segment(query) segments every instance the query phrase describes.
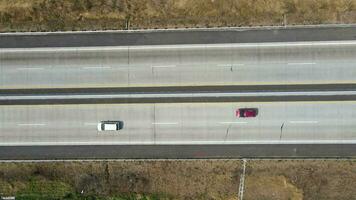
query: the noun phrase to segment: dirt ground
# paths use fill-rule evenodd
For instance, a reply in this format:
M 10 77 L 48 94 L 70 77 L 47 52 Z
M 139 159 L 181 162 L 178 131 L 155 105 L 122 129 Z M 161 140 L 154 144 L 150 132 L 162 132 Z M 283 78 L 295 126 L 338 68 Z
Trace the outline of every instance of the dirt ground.
M 17 31 L 47 31 L 70 30 L 90 30 L 123 29 L 162 28 L 242 26 L 276 25 L 313 24 L 346 23 L 356 23 L 356 0 L 193 0 L 195 1 L 187 0 L 0 0 L 0 32 Z
M 238 190 L 240 186 L 240 177 L 242 173 L 242 160 L 193 160 L 183 161 L 163 160 L 161 161 L 124 161 L 68 162 L 20 163 L 0 163 L 0 196 L 17 196 L 30 193 L 40 195 L 51 195 L 59 199 L 72 195 L 92 195 L 102 197 L 110 197 L 125 194 L 155 195 L 156 199 L 238 199 Z M 331 200 L 356 199 L 356 160 L 248 160 L 246 166 L 243 200 L 309 200 L 316 199 Z
M 272 161 L 249 161 L 247 165 L 246 178 L 246 187 L 245 200 L 262 200 L 271 199 L 280 200 L 284 199 L 297 200 L 301 199 L 310 200 L 330 200 L 334 199 L 343 200 L 347 200 L 356 199 L 356 161 L 354 160 L 345 161 L 327 160 L 320 160 L 316 161 L 306 160 L 282 160 L 278 161 L 274 160 Z

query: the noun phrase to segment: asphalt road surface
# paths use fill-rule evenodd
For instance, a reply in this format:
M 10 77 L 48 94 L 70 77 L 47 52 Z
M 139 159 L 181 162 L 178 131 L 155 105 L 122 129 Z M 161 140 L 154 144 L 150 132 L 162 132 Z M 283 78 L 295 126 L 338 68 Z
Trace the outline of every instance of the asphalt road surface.
M 72 33 L 0 34 L 0 89 L 65 88 L 101 88 L 120 87 L 203 86 L 218 85 L 227 86 L 317 84 L 352 84 L 356 82 L 356 68 L 354 64 L 356 60 L 356 28 L 352 25 L 339 27 L 248 29 L 211 30 L 138 32 Z M 40 105 L 36 106 L 22 105 L 0 106 L 0 159 L 114 158 L 191 158 L 252 157 L 259 156 L 276 157 L 353 157 L 356 153 L 356 99 L 344 99 L 340 103 L 335 97 L 323 103 L 321 99 L 298 99 L 302 102 L 287 102 L 283 98 L 278 102 L 254 102 L 250 99 L 245 102 L 221 103 L 120 104 L 56 105 Z M 102 120 L 123 120 L 125 124 L 124 130 L 117 132 L 98 132 L 96 125 Z M 235 116 L 236 109 L 243 107 L 259 108 L 259 112 L 256 118 L 242 119 Z
M 8 49 L 0 49 L 0 88 L 11 88 L 15 89 L 28 88 L 60 88 L 117 87 L 180 86 L 215 85 L 264 85 L 287 84 L 307 84 L 356 83 L 356 68 L 354 64 L 356 60 L 356 41 L 331 42 L 270 43 L 248 44 L 183 45 L 161 46 L 106 47 L 66 48 Z
M 240 103 L 160 104 L 83 105 L 53 105 L 31 106 L 0 106 L 0 146 L 65 145 L 146 145 L 159 144 L 163 145 L 196 144 L 213 144 L 217 145 L 228 144 L 356 144 L 356 101 L 348 102 L 306 102 L 262 103 Z M 97 124 L 102 120 L 124 120 L 124 129 L 118 132 L 97 132 Z M 254 118 L 236 118 L 235 114 L 236 108 L 250 107 L 259 109 L 258 116 Z
M 0 146 L 0 160 L 14 160 L 23 159 L 30 160 L 77 159 L 162 159 L 169 158 L 173 159 L 210 158 L 288 158 L 354 158 L 356 154 L 356 144 L 259 144 L 257 145 L 251 144 L 245 145 L 93 145 L 87 146 L 83 145 L 79 146 Z
M 228 43 L 272 42 L 316 41 L 351 40 L 356 39 L 356 30 L 355 25 L 327 25 L 325 26 L 313 26 L 281 27 L 241 28 L 198 29 L 178 30 L 119 31 L 87 32 L 47 33 L 6 33 L 0 34 L 0 48 L 14 48 L 47 47 L 71 47 L 94 46 L 110 46 L 143 45 L 181 44 L 205 44 Z
M 215 102 L 281 102 L 314 101 L 351 101 L 356 100 L 356 89 L 355 84 L 304 85 L 298 85 L 278 86 L 274 85 L 254 86 L 214 86 L 192 87 L 167 87 L 145 88 L 90 88 L 46 89 L 13 89 L 0 91 L 0 105 L 42 105 L 65 104 L 95 104 L 140 103 L 162 103 Z

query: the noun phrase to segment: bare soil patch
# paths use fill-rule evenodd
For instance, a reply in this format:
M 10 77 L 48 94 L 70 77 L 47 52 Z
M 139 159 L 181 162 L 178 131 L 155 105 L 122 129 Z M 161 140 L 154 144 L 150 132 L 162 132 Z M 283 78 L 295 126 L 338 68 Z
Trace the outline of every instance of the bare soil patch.
M 345 199 L 354 199 L 356 196 L 356 161 L 319 160 L 315 161 L 307 160 L 281 160 L 279 161 L 273 160 L 271 161 L 252 161 L 248 162 L 246 177 L 246 190 L 245 199 L 247 200 L 251 199 L 255 200 L 270 199 L 291 199 L 296 200 L 303 199 L 307 200 L 318 199 L 329 200 L 336 199 L 340 200 Z

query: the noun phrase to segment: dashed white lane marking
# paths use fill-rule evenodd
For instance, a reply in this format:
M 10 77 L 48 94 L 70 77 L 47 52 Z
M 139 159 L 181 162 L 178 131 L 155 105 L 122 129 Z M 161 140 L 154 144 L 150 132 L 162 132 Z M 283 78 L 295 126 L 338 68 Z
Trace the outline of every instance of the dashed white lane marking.
M 295 123 L 293 124 L 302 123 L 318 123 L 318 121 L 290 121 L 290 123 Z
M 85 122 L 84 125 L 88 126 L 93 125 L 97 125 L 99 123 L 91 122 Z
M 110 69 L 112 68 L 108 66 L 106 67 L 94 66 L 96 67 L 82 67 L 82 69 Z
M 238 121 L 234 122 L 218 122 L 221 124 L 246 124 L 249 122 L 245 122 Z
M 45 68 L 33 67 L 27 67 L 29 68 L 23 67 L 19 67 L 21 68 L 15 68 L 18 70 L 42 70 Z
M 36 123 L 32 123 L 34 124 L 30 123 L 28 124 L 18 124 L 18 126 L 43 126 L 46 124 Z
M 159 66 L 152 66 L 152 68 L 174 68 L 177 66 L 175 65 L 163 65 Z
M 151 124 L 155 125 L 176 125 L 180 123 L 177 122 L 155 122 Z
M 234 67 L 243 66 L 246 64 L 219 64 L 216 66 L 221 67 Z
M 302 63 L 287 63 L 287 65 L 314 65 L 317 63 L 311 62 L 308 63 L 306 62 Z

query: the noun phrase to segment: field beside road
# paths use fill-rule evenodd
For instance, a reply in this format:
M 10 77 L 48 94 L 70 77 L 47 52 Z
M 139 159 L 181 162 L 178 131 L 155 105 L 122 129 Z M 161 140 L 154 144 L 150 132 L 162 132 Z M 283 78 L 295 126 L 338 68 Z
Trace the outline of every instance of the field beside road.
M 15 196 L 19 199 L 125 199 L 237 199 L 242 173 L 243 162 L 239 160 L 180 160 L 142 161 L 87 161 L 83 162 L 71 161 L 66 161 L 26 163 L 0 163 L 0 196 Z M 356 196 L 356 160 L 351 160 L 248 160 L 246 164 L 244 188 L 244 200 L 277 199 L 304 200 L 313 199 L 334 200 L 351 199 Z
M 242 26 L 277 25 L 293 25 L 298 24 L 302 25 L 317 24 L 344 23 L 356 23 L 356 0 L 239 0 L 196 0 L 192 1 L 186 0 L 69 0 L 0 0 L 0 32 L 15 31 L 45 31 L 94 30 L 117 29 L 166 28 L 201 27 Z

